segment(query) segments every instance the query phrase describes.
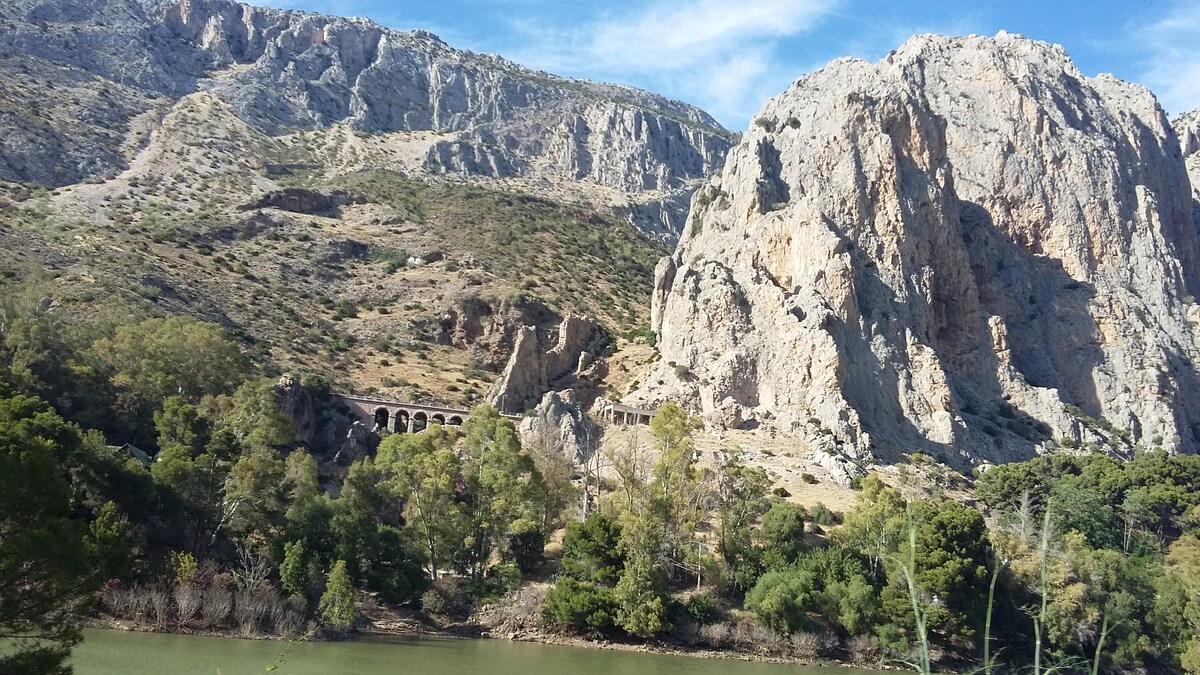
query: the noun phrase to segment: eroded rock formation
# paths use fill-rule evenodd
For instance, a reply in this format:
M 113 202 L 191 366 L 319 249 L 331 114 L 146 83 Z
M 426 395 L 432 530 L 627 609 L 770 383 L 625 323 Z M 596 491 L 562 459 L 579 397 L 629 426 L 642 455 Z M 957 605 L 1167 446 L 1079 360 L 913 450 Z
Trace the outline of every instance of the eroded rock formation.
M 538 404 L 546 392 L 573 384 L 574 376 L 580 375 L 591 366 L 595 357 L 601 354 L 607 342 L 605 332 L 595 320 L 589 317 L 571 315 L 564 318 L 557 328 L 552 347 L 540 336 L 536 326 L 525 326 L 517 331 L 511 355 L 502 373 L 488 392 L 487 400 L 503 412 L 515 413 L 529 409 Z
M 1179 139 L 1149 90 L 1104 76 L 1081 75 L 1060 47 L 1000 32 L 995 38 L 916 36 L 877 64 L 844 58 L 796 81 L 786 92 L 769 101 L 717 176 L 694 197 L 688 227 L 675 253 L 658 267 L 652 320 L 663 359 L 632 402 L 651 405 L 672 397 L 703 413 L 732 410 L 858 460 L 920 450 L 960 464 L 1018 459 L 1056 446 L 1100 443 L 1123 450 L 1137 444 L 1189 451 L 1200 449 L 1200 378 L 1197 374 L 1197 219 Z
M 603 430 L 586 416 L 575 391 L 569 390 L 547 392 L 533 410 L 533 414 L 521 420 L 517 427 L 526 448 L 541 445 L 545 450 L 559 454 L 575 464 L 582 465 L 588 461 L 598 446 Z

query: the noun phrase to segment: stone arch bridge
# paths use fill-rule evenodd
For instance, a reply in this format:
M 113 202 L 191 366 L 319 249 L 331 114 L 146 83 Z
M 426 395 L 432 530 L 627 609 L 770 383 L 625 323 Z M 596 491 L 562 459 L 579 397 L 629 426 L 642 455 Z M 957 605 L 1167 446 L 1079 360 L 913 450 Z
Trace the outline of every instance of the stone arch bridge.
M 469 418 L 470 410 L 466 408 L 447 407 L 416 403 L 395 402 L 382 399 L 344 394 L 333 395 L 347 406 L 361 422 L 376 431 L 386 430 L 393 433 L 418 433 L 425 430 L 432 424 L 438 424 L 444 426 L 460 426 Z M 501 415 L 514 421 L 520 419 L 520 415 Z

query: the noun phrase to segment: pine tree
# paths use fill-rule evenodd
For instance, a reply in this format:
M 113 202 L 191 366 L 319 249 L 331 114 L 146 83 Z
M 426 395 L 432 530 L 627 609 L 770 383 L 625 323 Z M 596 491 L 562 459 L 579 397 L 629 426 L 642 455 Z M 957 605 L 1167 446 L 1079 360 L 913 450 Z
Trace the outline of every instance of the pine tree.
M 354 603 L 354 590 L 347 571 L 346 561 L 336 560 L 327 578 L 327 589 L 320 599 L 318 609 L 321 620 L 330 627 L 339 630 L 348 630 L 353 627 L 357 617 L 357 610 Z

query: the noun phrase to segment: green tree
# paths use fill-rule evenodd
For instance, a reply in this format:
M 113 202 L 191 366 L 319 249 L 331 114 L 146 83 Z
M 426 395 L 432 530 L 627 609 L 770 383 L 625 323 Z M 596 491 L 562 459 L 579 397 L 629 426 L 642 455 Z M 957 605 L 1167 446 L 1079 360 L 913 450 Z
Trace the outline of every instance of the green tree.
M 618 605 L 617 619 L 621 628 L 632 635 L 647 637 L 670 630 L 671 625 L 667 618 L 667 600 L 660 575 L 649 556 L 643 553 L 635 552 L 628 557 L 623 571 L 614 590 L 614 597 Z
M 293 596 L 305 596 L 312 580 L 314 571 L 311 559 L 305 548 L 303 541 L 291 541 L 284 544 L 284 555 L 279 567 L 279 572 L 281 583 L 286 593 Z
M 1200 673 L 1200 539 L 1191 535 L 1185 535 L 1172 544 L 1165 559 L 1164 573 L 1157 583 L 1154 605 L 1150 618 L 1155 630 L 1155 635 L 1161 639 L 1160 651 L 1168 663 L 1182 668 L 1190 673 Z
M 1056 507 L 1052 514 L 1052 521 L 1056 532 L 1078 531 L 1086 537 L 1093 547 L 1109 548 L 1118 546 L 1116 534 L 1119 530 L 1117 526 L 1112 506 L 1106 502 L 1098 491 L 1083 484 L 1081 480 L 1072 478 L 1064 478 L 1055 483 L 1051 490 L 1051 498 Z
M 70 488 L 58 462 L 80 444 L 78 431 L 52 412 L 47 404 L 37 399 L 21 396 L 0 400 L 0 474 L 6 481 L 5 489 L 0 491 L 0 634 L 10 641 L 0 656 L 0 671 L 23 673 L 70 673 L 66 660 L 72 647 L 80 641 L 79 617 L 97 584 L 85 542 L 86 527 L 70 518 Z
M 797 631 L 808 625 L 807 612 L 816 607 L 817 593 L 817 583 L 811 571 L 793 568 L 774 569 L 764 574 L 747 594 L 745 601 L 746 608 L 753 612 L 760 623 L 779 632 L 789 633 Z
M 226 523 L 232 532 L 253 538 L 261 543 L 269 542 L 281 531 L 285 524 L 286 504 L 284 492 L 285 463 L 276 450 L 266 447 L 257 447 L 243 455 L 232 466 L 225 484 L 222 505 L 222 523 Z
M 537 523 L 544 536 L 548 536 L 558 527 L 563 515 L 576 500 L 579 491 L 572 480 L 573 468 L 571 461 L 562 453 L 550 435 L 546 434 L 535 442 L 529 450 L 535 470 L 532 475 L 530 485 L 530 497 L 532 501 L 533 521 Z
M 182 396 L 169 396 L 163 403 L 162 407 L 153 413 L 153 418 L 157 432 L 158 447 L 178 446 L 186 449 L 192 457 L 199 455 L 209 441 L 211 430 L 209 420 L 202 415 L 196 406 L 186 401 Z
M 743 465 L 739 452 L 731 452 L 718 474 L 717 489 L 717 507 L 719 519 L 718 550 L 733 579 L 734 588 L 744 592 L 752 587 L 760 573 L 761 560 L 752 540 L 752 529 L 771 505 L 768 498 L 771 481 L 764 468 Z
M 804 511 L 803 507 L 778 500 L 766 513 L 762 519 L 761 535 L 764 541 L 763 560 L 768 569 L 780 568 L 793 564 L 806 549 Z
M 321 491 L 318 479 L 318 469 L 316 461 L 311 454 L 302 449 L 297 449 L 288 454 L 285 464 L 284 481 L 284 494 L 289 505 L 293 506 L 307 501 L 317 496 Z
M 915 550 L 903 552 L 890 560 L 888 572 L 889 582 L 883 593 L 883 609 L 893 624 L 912 637 L 916 628 L 908 582 L 910 578 L 919 595 L 918 604 L 934 639 L 948 643 L 959 637 L 971 639 L 982 626 L 988 576 L 986 558 L 989 541 L 983 517 L 977 510 L 950 501 L 930 502 L 913 502 L 912 526 L 915 530 Z M 904 570 L 900 565 L 915 559 L 916 568 Z
M 835 539 L 844 545 L 863 554 L 867 558 L 871 576 L 876 576 L 881 570 L 884 561 L 898 549 L 902 535 L 906 528 L 905 501 L 898 491 L 888 486 L 875 474 L 871 474 L 862 479 L 861 488 L 855 496 L 855 509 L 845 517 L 843 527 L 835 532 Z
M 186 446 L 179 445 L 167 445 L 160 451 L 151 467 L 151 472 L 157 484 L 167 489 L 167 507 L 175 522 L 179 523 L 183 538 L 192 549 L 198 550 L 209 542 L 209 537 L 216 531 L 221 518 L 221 490 L 229 471 L 229 462 L 219 460 L 207 452 L 194 457 Z
M 339 560 L 334 563 L 327 579 L 326 590 L 321 596 L 318 607 L 318 612 L 324 624 L 337 630 L 343 631 L 351 629 L 357 620 L 358 612 L 354 602 L 354 589 L 347 571 L 345 561 Z
M 568 523 L 563 541 L 562 568 L 565 573 L 576 579 L 604 585 L 611 585 L 616 583 L 624 566 L 624 557 L 620 551 L 621 523 L 601 512 L 593 512 L 585 521 Z
M 496 545 L 506 541 L 509 528 L 522 518 L 542 520 L 536 514 L 537 494 L 534 488 L 541 480 L 531 457 L 523 451 L 514 426 L 491 406 L 482 405 L 474 408 L 463 427 L 465 451 L 462 466 L 462 473 L 471 502 L 468 509 L 471 525 L 466 558 L 475 577 L 481 577 Z
M 673 403 L 663 404 L 651 424 L 651 433 L 660 452 L 660 458 L 653 468 L 648 486 L 631 503 L 631 508 L 622 516 L 626 521 L 622 541 L 628 570 L 631 559 L 645 555 L 654 566 L 673 579 L 680 570 L 699 571 L 699 561 L 695 560 L 694 534 L 698 526 L 710 517 L 714 504 L 712 492 L 696 471 L 690 421 L 684 411 Z
M 177 316 L 163 319 L 156 318 L 118 327 L 113 336 L 97 340 L 88 349 L 87 357 L 107 373 L 116 392 L 116 413 L 129 419 L 149 419 L 153 410 L 160 407 L 167 398 L 177 395 L 190 402 L 198 402 L 202 396 L 228 393 L 244 381 L 249 371 L 249 362 L 238 347 L 219 326 L 185 317 Z
M 278 410 L 273 383 L 265 378 L 244 382 L 231 396 L 217 396 L 206 400 L 205 405 L 218 426 L 231 430 L 239 443 L 249 448 L 276 448 L 294 443 L 295 435 L 291 420 Z
M 381 486 L 395 499 L 403 500 L 405 526 L 424 549 L 430 580 L 436 580 L 438 571 L 463 549 L 473 523 L 464 505 L 454 495 L 455 482 L 462 473 L 459 460 L 453 449 L 454 435 L 439 425 L 421 434 L 395 434 L 384 439 L 379 446 L 376 464 L 384 478 Z
M 118 510 L 116 504 L 110 501 L 104 505 L 89 526 L 89 533 L 86 540 L 89 558 L 93 561 L 96 573 L 105 579 L 118 579 L 127 580 L 132 576 L 138 547 L 137 540 L 128 521 Z
M 615 631 L 618 606 L 612 589 L 567 577 L 558 581 L 547 594 L 542 611 L 543 622 L 559 630 L 568 630 L 585 634 L 595 638 L 609 637 Z

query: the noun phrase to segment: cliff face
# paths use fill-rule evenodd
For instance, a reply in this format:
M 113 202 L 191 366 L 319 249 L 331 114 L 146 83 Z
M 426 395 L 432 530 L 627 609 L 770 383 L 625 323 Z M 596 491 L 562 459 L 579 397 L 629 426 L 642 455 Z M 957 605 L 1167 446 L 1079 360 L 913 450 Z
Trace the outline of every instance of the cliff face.
M 1180 116 L 1174 121 L 1173 126 L 1179 139 L 1181 150 L 1188 168 L 1193 194 L 1197 208 L 1197 222 L 1200 222 L 1200 108 Z
M 1200 442 L 1197 360 L 1197 218 L 1179 138 L 1147 89 L 1107 77 L 1085 78 L 1059 47 L 1003 33 L 994 38 L 917 36 L 878 63 L 842 59 L 797 81 L 784 93 L 768 102 L 722 170 L 694 199 L 687 230 L 674 255 L 659 264 L 652 314 L 663 361 L 635 398 L 645 404 L 676 397 L 707 413 L 740 405 L 746 418 L 804 437 L 819 448 L 862 459 L 919 450 L 962 464 L 1015 459 L 1057 446 L 1097 443 L 1124 450 L 1137 443 L 1193 452 Z
M 643 228 L 673 240 L 683 213 L 681 197 L 720 165 L 732 137 L 709 116 L 696 108 L 636 89 L 571 80 L 529 70 L 497 57 L 452 49 L 431 33 L 391 31 L 368 21 L 252 7 L 225 0 L 74 2 L 67 0 L 15 0 L 0 8 L 0 72 L 5 73 L 8 105 L 0 104 L 0 178 L 62 185 L 124 168 L 135 151 L 128 136 L 142 115 L 198 90 L 212 93 L 255 129 L 274 135 L 343 123 L 364 133 L 433 132 L 436 136 L 425 150 L 424 169 L 430 172 L 492 177 L 554 177 L 587 182 L 633 196 L 629 206 L 643 214 Z

